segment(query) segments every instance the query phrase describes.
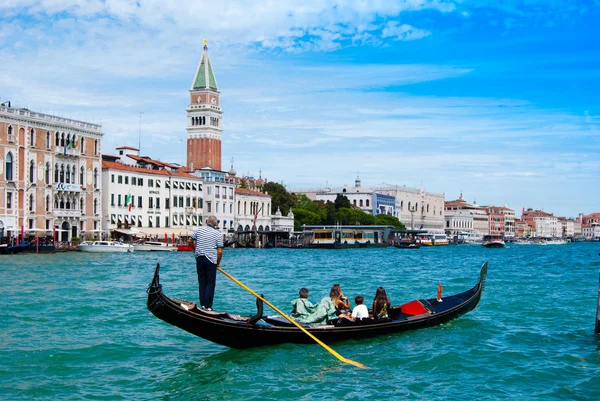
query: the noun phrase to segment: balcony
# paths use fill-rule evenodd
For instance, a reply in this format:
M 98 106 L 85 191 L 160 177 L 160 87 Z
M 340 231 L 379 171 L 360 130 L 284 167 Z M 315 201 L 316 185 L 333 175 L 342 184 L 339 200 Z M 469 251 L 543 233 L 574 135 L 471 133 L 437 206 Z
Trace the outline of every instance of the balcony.
M 66 217 L 67 218 L 77 218 L 81 217 L 81 212 L 80 210 L 72 209 L 67 209 L 69 210 L 63 209 L 55 209 L 53 212 L 53 216 L 56 218 Z
M 55 146 L 55 154 L 59 155 L 63 155 L 75 157 L 79 157 L 81 155 L 81 151 L 77 148 L 69 148 L 65 146 Z

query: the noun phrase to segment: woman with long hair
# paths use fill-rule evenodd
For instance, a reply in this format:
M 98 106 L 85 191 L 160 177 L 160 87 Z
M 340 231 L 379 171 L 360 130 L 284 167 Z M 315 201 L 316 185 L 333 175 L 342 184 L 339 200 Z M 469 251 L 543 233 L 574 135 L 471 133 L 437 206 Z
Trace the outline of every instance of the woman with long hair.
M 388 312 L 391 307 L 391 303 L 384 288 L 382 287 L 377 287 L 376 294 L 373 303 L 372 311 L 374 318 L 384 318 L 388 317 Z

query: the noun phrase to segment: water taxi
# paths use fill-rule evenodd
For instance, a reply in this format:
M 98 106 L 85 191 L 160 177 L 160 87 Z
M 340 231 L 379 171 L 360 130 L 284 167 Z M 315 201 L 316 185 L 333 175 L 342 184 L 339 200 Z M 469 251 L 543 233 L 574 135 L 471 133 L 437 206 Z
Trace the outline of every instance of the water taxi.
M 443 246 L 450 245 L 446 234 L 440 233 L 426 233 L 421 235 L 421 241 L 420 241 L 422 246 Z
M 484 235 L 483 240 L 482 246 L 489 248 L 504 248 L 505 244 L 503 235 L 487 234 L 489 235 Z

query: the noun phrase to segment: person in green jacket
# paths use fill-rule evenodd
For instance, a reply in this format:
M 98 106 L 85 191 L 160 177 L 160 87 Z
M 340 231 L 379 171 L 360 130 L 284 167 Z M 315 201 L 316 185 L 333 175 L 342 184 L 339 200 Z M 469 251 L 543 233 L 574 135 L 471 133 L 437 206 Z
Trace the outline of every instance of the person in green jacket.
M 299 297 L 291 302 L 293 308 L 292 312 L 290 316 L 296 319 L 305 319 L 314 312 L 314 307 L 312 303 L 308 300 L 309 290 L 306 288 L 301 288 L 299 292 Z

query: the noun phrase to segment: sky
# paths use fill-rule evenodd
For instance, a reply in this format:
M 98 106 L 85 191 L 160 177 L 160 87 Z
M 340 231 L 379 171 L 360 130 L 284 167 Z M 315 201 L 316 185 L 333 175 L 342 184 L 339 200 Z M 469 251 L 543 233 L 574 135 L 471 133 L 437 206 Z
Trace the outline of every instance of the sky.
M 103 125 L 102 153 L 114 154 L 116 146 L 141 146 L 142 155 L 185 165 L 186 115 L 190 89 L 206 38 L 221 96 L 222 120 L 222 170 L 229 170 L 232 161 L 238 175 L 260 176 L 293 189 L 352 186 L 358 174 L 364 188 L 388 183 L 444 194 L 446 201 L 463 197 L 480 205 L 507 205 L 520 216 L 522 208 L 535 208 L 567 218 L 600 210 L 600 1 L 520 0 L 516 1 L 460 0 L 229 1 L 105 0 L 0 0 L 0 103 L 9 100 L 14 106 Z

